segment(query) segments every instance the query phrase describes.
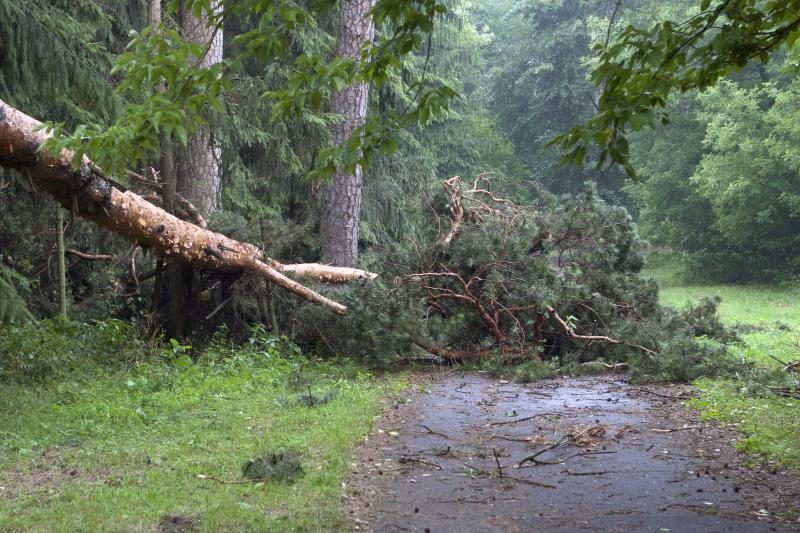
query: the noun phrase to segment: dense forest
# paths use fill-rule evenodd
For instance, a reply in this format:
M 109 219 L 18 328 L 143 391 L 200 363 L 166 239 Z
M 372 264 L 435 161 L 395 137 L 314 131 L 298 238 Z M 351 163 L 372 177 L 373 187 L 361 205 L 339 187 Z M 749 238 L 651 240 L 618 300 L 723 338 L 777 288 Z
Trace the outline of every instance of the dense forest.
M 307 287 L 294 285 L 281 272 L 341 281 L 380 275 L 370 286 L 332 293 L 363 308 L 396 283 L 405 310 L 425 292 L 428 311 L 385 310 L 388 329 L 354 336 L 368 346 L 379 337 L 406 337 L 400 344 L 356 349 L 378 357 L 405 351 L 420 334 L 442 338 L 440 353 L 450 346 L 482 353 L 487 336 L 501 352 L 516 342 L 521 356 L 562 341 L 557 314 L 593 324 L 620 317 L 622 324 L 586 333 L 607 335 L 653 313 L 655 290 L 635 284 L 646 246 L 668 249 L 691 279 L 724 282 L 778 282 L 797 278 L 797 167 L 793 153 L 795 130 L 793 52 L 777 43 L 758 60 L 696 82 L 678 79 L 680 95 L 615 123 L 622 135 L 598 128 L 593 146 L 570 147 L 567 132 L 602 112 L 603 87 L 594 80 L 612 65 L 610 42 L 629 38 L 627 27 L 668 26 L 703 15 L 693 3 L 515 2 L 392 3 L 379 1 L 370 19 L 365 5 L 252 5 L 111 3 L 4 3 L 1 87 L 5 104 L 46 122 L 39 140 L 50 154 L 71 149 L 73 165 L 89 165 L 83 183 L 42 184 L 70 214 L 65 224 L 29 172 L 6 170 L 2 235 L 3 320 L 53 316 L 59 308 L 59 279 L 64 278 L 62 302 L 76 320 L 116 315 L 177 339 L 207 339 L 222 323 L 239 332 L 258 322 L 278 334 L 289 331 L 325 350 L 352 354 L 353 348 L 320 344 L 323 331 L 306 328 L 313 313 L 278 289 L 283 288 L 342 313 L 343 307 Z M 143 205 L 120 221 L 113 193 L 130 189 L 152 205 L 194 225 L 172 227 Z M 514 281 L 488 256 L 499 246 L 513 255 Z M 456 339 L 446 329 L 474 330 L 461 322 L 465 312 L 481 321 L 471 339 Z M 227 241 L 209 249 L 211 235 L 195 230 L 210 228 L 247 245 Z M 551 334 L 529 333 L 545 314 Z M 492 241 L 493 225 L 510 227 L 502 242 Z M 637 309 L 634 322 L 610 307 Z M 80 218 L 120 232 L 132 245 Z M 323 269 L 323 265 L 368 268 L 351 272 Z M 441 324 L 417 323 L 432 310 Z M 57 247 L 57 228 L 66 227 L 64 248 Z M 665 126 L 641 129 L 659 116 Z M 100 209 L 90 195 L 106 195 Z M 329 317 L 312 320 L 343 327 Z
M 82 383 L 104 373 L 122 373 L 131 390 L 143 375 L 178 392 L 190 366 L 199 374 L 235 360 L 261 385 L 285 379 L 313 405 L 339 368 L 348 375 L 409 362 L 461 364 L 525 381 L 554 376 L 626 370 L 634 381 L 706 382 L 705 402 L 776 402 L 792 410 L 799 396 L 797 317 L 777 315 L 733 315 L 712 291 L 672 293 L 674 287 L 725 287 L 734 294 L 796 294 L 800 271 L 800 47 L 800 3 L 746 0 L 316 0 L 304 1 L 140 0 L 0 1 L 0 383 L 21 398 Z M 798 452 L 783 440 L 764 455 L 793 465 Z M 0 429 L 0 450 L 24 450 L 23 446 Z M 784 426 L 784 432 L 798 424 L 796 413 Z

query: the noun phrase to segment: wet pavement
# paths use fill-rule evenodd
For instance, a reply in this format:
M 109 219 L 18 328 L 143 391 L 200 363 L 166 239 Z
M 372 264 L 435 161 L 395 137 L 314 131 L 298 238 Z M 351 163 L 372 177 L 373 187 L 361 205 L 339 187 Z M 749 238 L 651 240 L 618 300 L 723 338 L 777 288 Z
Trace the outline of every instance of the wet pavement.
M 749 532 L 789 530 L 798 523 L 780 523 L 771 507 L 769 490 L 739 476 L 741 469 L 728 464 L 734 452 L 728 432 L 680 415 L 687 411 L 680 404 L 688 388 L 633 387 L 618 376 L 609 376 L 550 380 L 528 385 L 506 383 L 477 374 L 443 374 L 424 387 L 425 391 L 410 398 L 360 453 L 354 483 L 356 529 L 386 532 L 415 531 L 446 532 L 523 531 L 738 531 Z M 793 478 L 781 478 L 779 490 L 794 490 Z

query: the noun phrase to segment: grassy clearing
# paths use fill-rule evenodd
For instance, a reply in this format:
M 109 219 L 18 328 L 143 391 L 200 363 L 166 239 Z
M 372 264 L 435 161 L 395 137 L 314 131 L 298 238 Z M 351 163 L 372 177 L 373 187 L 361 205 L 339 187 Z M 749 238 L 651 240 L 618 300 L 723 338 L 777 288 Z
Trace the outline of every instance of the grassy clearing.
M 727 325 L 738 327 L 742 341 L 731 348 L 732 354 L 758 366 L 777 370 L 783 366 L 778 361 L 786 363 L 800 359 L 800 285 L 768 286 L 695 285 L 682 281 L 675 266 L 667 264 L 645 271 L 645 275 L 656 279 L 659 283 L 661 302 L 680 308 L 688 301 L 695 301 L 705 296 L 718 296 L 722 299 L 719 309 L 720 316 Z M 797 439 L 800 434 L 800 401 L 767 394 L 764 389 L 742 380 L 704 380 L 696 382 L 702 394 L 694 403 L 706 416 L 732 424 L 746 436 L 737 443 L 739 448 L 763 460 L 775 461 L 800 470 L 800 446 Z
M 341 483 L 349 468 L 355 446 L 369 430 L 383 396 L 404 386 L 402 375 L 378 380 L 349 363 L 308 363 L 287 344 L 273 339 L 260 339 L 241 351 L 219 345 L 194 363 L 173 348 L 168 359 L 160 356 L 116 370 L 98 368 L 82 373 L 76 371 L 39 384 L 0 384 L 0 531 L 152 531 L 167 527 L 192 526 L 202 531 L 308 531 L 345 529 L 347 524 L 340 510 Z M 279 449 L 301 454 L 303 474 L 295 483 L 265 482 L 242 483 L 242 463 Z M 334 398 L 326 403 L 303 401 L 309 388 L 320 398 Z

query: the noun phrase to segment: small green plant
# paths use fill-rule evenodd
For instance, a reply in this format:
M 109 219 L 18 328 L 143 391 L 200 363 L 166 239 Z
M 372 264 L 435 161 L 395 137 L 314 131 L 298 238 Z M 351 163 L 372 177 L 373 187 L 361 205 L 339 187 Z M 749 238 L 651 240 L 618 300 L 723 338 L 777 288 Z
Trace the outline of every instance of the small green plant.
M 318 407 L 329 403 L 335 399 L 336 395 L 336 390 L 329 390 L 321 392 L 313 391 L 309 388 L 306 392 L 301 392 L 294 395 L 291 402 L 295 405 L 303 405 L 309 407 Z
M 242 475 L 245 479 L 256 481 L 291 483 L 295 481 L 302 476 L 304 472 L 302 466 L 302 455 L 294 451 L 280 450 L 268 451 L 263 454 L 244 462 L 241 469 Z

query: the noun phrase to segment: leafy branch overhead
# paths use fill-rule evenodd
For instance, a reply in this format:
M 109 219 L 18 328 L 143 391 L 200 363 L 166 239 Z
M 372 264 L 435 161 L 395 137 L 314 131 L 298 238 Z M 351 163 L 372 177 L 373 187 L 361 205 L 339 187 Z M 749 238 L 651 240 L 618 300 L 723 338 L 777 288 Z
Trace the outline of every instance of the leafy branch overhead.
M 621 164 L 631 177 L 635 172 L 630 162 L 628 135 L 645 127 L 669 123 L 669 116 L 664 109 L 671 94 L 695 89 L 704 90 L 731 72 L 742 68 L 751 61 L 768 62 L 772 54 L 782 47 L 794 48 L 800 35 L 800 0 L 718 0 L 702 0 L 697 13 L 683 22 L 663 21 L 645 29 L 629 25 L 608 43 L 596 45 L 595 50 L 599 55 L 599 64 L 591 74 L 592 80 L 601 90 L 596 115 L 586 122 L 555 138 L 553 143 L 566 151 L 564 161 L 582 165 L 590 146 L 595 145 L 599 148 L 598 167 L 608 164 Z
M 264 92 L 260 97 L 272 101 L 272 119 L 277 120 L 323 110 L 331 95 L 354 82 L 381 84 L 400 67 L 402 57 L 420 48 L 434 29 L 435 21 L 448 11 L 444 3 L 434 0 L 377 0 L 371 12 L 377 26 L 382 29 L 374 43 L 364 49 L 359 61 L 341 57 L 326 58 L 330 53 L 329 45 L 296 53 L 293 39 L 297 32 L 318 32 L 317 19 L 337 4 L 332 0 L 320 0 L 304 6 L 290 1 L 266 2 L 251 0 L 224 3 L 224 10 L 214 9 L 211 0 L 191 0 L 183 3 L 183 9 L 192 11 L 220 29 L 225 17 L 246 16 L 258 18 L 255 28 L 237 35 L 232 41 L 239 54 L 208 66 L 197 66 L 209 49 L 185 39 L 179 30 L 170 26 L 131 31 L 131 40 L 117 60 L 110 74 L 121 79 L 115 90 L 127 102 L 112 124 L 93 123 L 81 124 L 70 133 L 63 131 L 63 124 L 50 122 L 44 125 L 54 133 L 43 147 L 55 154 L 67 149 L 74 154 L 73 164 L 77 169 L 84 154 L 90 154 L 97 164 L 114 176 L 123 176 L 126 168 L 153 159 L 160 151 L 160 135 L 167 134 L 185 146 L 188 137 L 214 113 L 222 113 L 224 95 L 232 90 L 232 80 L 242 71 L 244 62 L 255 60 L 288 66 L 290 74 L 283 85 Z M 445 85 L 428 87 L 424 79 L 411 84 L 419 96 L 408 110 L 372 119 L 353 133 L 349 142 L 322 150 L 310 178 L 329 179 L 338 167 L 347 171 L 367 163 L 379 153 L 390 154 L 397 149 L 396 132 L 400 128 L 427 123 L 447 110 L 449 102 L 459 94 Z M 180 2 L 168 3 L 169 12 L 176 13 Z

